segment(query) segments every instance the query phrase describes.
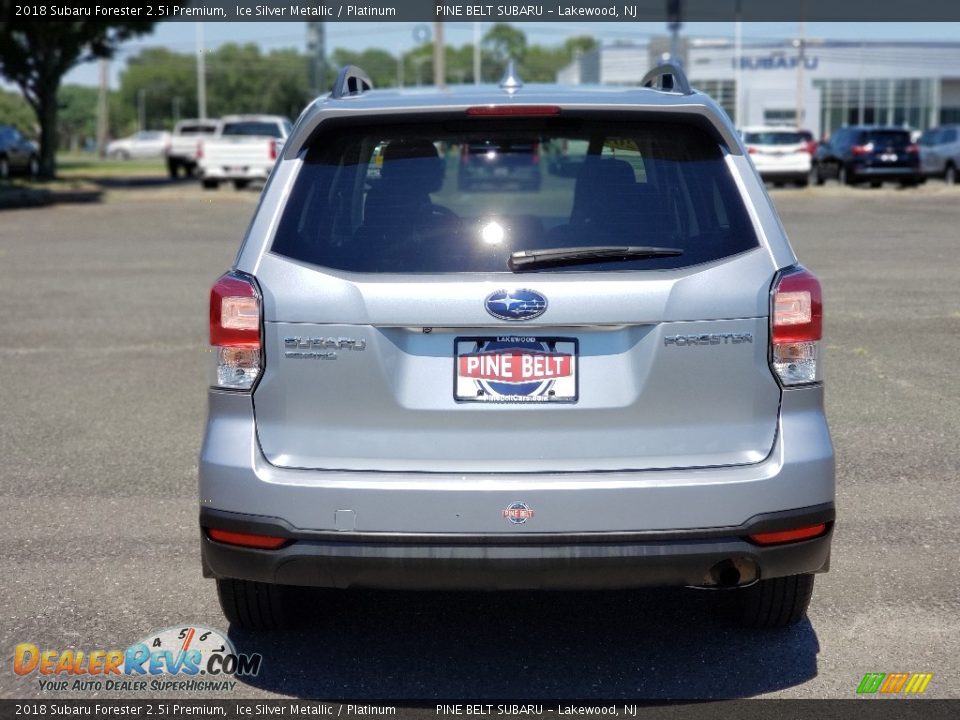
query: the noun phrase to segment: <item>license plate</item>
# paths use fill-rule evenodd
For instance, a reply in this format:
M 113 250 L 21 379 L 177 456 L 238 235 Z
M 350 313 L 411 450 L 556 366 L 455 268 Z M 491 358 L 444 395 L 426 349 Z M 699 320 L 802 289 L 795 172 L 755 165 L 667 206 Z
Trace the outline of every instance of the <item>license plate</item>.
M 494 168 L 494 177 L 507 177 L 509 174 L 509 169 L 504 167 Z
M 483 337 L 461 337 L 454 340 L 455 376 L 454 383 L 454 399 L 459 402 L 524 403 L 576 402 L 578 398 L 577 370 L 578 342 L 572 338 L 503 335 Z
M 886 153 L 888 154 L 881 154 L 880 157 L 881 161 L 886 162 L 894 162 L 898 160 L 898 154 L 892 154 Z
M 236 173 L 245 173 L 247 169 L 246 167 L 236 166 L 229 166 L 225 168 L 226 172 L 231 174 Z

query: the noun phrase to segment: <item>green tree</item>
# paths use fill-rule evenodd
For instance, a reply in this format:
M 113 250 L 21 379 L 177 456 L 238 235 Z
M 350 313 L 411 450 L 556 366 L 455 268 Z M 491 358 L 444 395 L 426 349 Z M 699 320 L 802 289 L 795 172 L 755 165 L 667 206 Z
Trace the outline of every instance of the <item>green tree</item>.
M 145 129 L 171 128 L 176 114 L 180 117 L 195 117 L 197 113 L 196 90 L 196 61 L 192 55 L 176 53 L 164 48 L 146 48 L 136 56 L 130 58 L 120 78 L 119 102 L 129 110 L 124 115 L 128 118 L 138 118 L 140 98 L 143 97 Z
M 364 69 L 370 76 L 375 88 L 396 86 L 398 81 L 398 59 L 385 50 L 379 49 L 369 49 L 359 52 L 338 48 L 332 52 L 332 62 L 335 68 L 339 68 L 345 65 L 355 65 Z
M 25 98 L 35 112 L 40 128 L 40 174 L 44 177 L 53 177 L 55 173 L 55 153 L 57 141 L 58 93 L 63 76 L 78 63 L 101 57 L 110 57 L 120 42 L 151 31 L 155 23 L 138 20 L 124 21 L 37 22 L 17 19 L 13 14 L 12 4 L 5 0 L 0 7 L 0 73 L 19 86 Z
M 483 71 L 485 78 L 491 80 L 497 80 L 502 76 L 508 61 L 512 60 L 520 67 L 523 63 L 527 50 L 527 42 L 525 34 L 521 31 L 506 23 L 496 23 L 484 35 L 482 41 L 482 47 L 487 53 L 484 64 Z
M 23 134 L 29 137 L 36 137 L 37 133 L 36 117 L 30 106 L 24 99 L 20 93 L 4 91 L 0 90 L 0 122 L 13 125 L 19 129 Z
M 64 85 L 60 91 L 59 96 L 58 147 L 75 150 L 83 146 L 85 140 L 96 138 L 96 123 L 98 96 L 98 90 L 92 87 L 76 85 Z
M 207 64 L 208 107 L 212 116 L 242 113 L 263 113 L 280 114 L 296 117 L 309 99 L 308 69 L 306 56 L 291 50 L 278 50 L 264 56 L 255 44 L 226 44 L 208 55 Z

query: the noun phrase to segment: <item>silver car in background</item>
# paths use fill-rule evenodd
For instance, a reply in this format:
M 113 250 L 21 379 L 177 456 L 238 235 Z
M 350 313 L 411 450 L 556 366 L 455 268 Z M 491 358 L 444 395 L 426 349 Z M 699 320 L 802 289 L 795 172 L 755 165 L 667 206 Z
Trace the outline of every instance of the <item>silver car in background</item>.
M 926 177 L 942 178 L 948 184 L 952 185 L 957 183 L 957 170 L 960 165 L 960 126 L 952 125 L 928 129 L 919 138 L 920 161 L 922 174 Z
M 668 64 L 649 72 L 643 88 L 566 89 L 523 85 L 510 73 L 500 87 L 470 87 L 435 93 L 372 90 L 364 72 L 345 67 L 329 96 L 318 99 L 301 114 L 277 161 L 232 269 L 214 283 L 210 299 L 211 371 L 208 420 L 198 469 L 203 573 L 216 579 L 222 610 L 234 626 L 267 630 L 298 619 L 299 588 L 550 589 L 692 586 L 718 589 L 743 623 L 756 627 L 781 627 L 801 620 L 811 597 L 814 573 L 828 570 L 834 519 L 834 455 L 823 407 L 821 284 L 799 263 L 737 132 L 713 100 L 690 89 L 681 70 Z M 576 173 L 544 173 L 538 189 L 457 187 L 462 148 L 484 143 L 490 152 L 515 144 L 566 147 Z

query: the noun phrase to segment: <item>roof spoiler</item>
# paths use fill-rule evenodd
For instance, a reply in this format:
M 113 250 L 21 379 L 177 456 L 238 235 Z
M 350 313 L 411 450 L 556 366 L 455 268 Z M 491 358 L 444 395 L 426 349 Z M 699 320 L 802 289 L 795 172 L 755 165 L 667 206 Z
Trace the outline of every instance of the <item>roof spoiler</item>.
M 641 86 L 664 92 L 678 93 L 684 95 L 692 95 L 693 91 L 683 70 L 678 64 L 664 63 L 650 70 L 641 81 Z

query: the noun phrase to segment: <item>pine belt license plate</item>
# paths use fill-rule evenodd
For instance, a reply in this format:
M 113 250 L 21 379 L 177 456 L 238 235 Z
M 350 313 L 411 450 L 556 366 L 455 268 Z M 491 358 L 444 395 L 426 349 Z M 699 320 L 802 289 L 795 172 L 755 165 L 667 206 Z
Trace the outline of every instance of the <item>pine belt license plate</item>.
M 574 338 L 505 335 L 482 337 L 457 337 L 454 342 L 455 367 L 454 399 L 459 402 L 507 403 L 576 403 L 578 398 L 577 364 L 578 360 L 578 341 Z

